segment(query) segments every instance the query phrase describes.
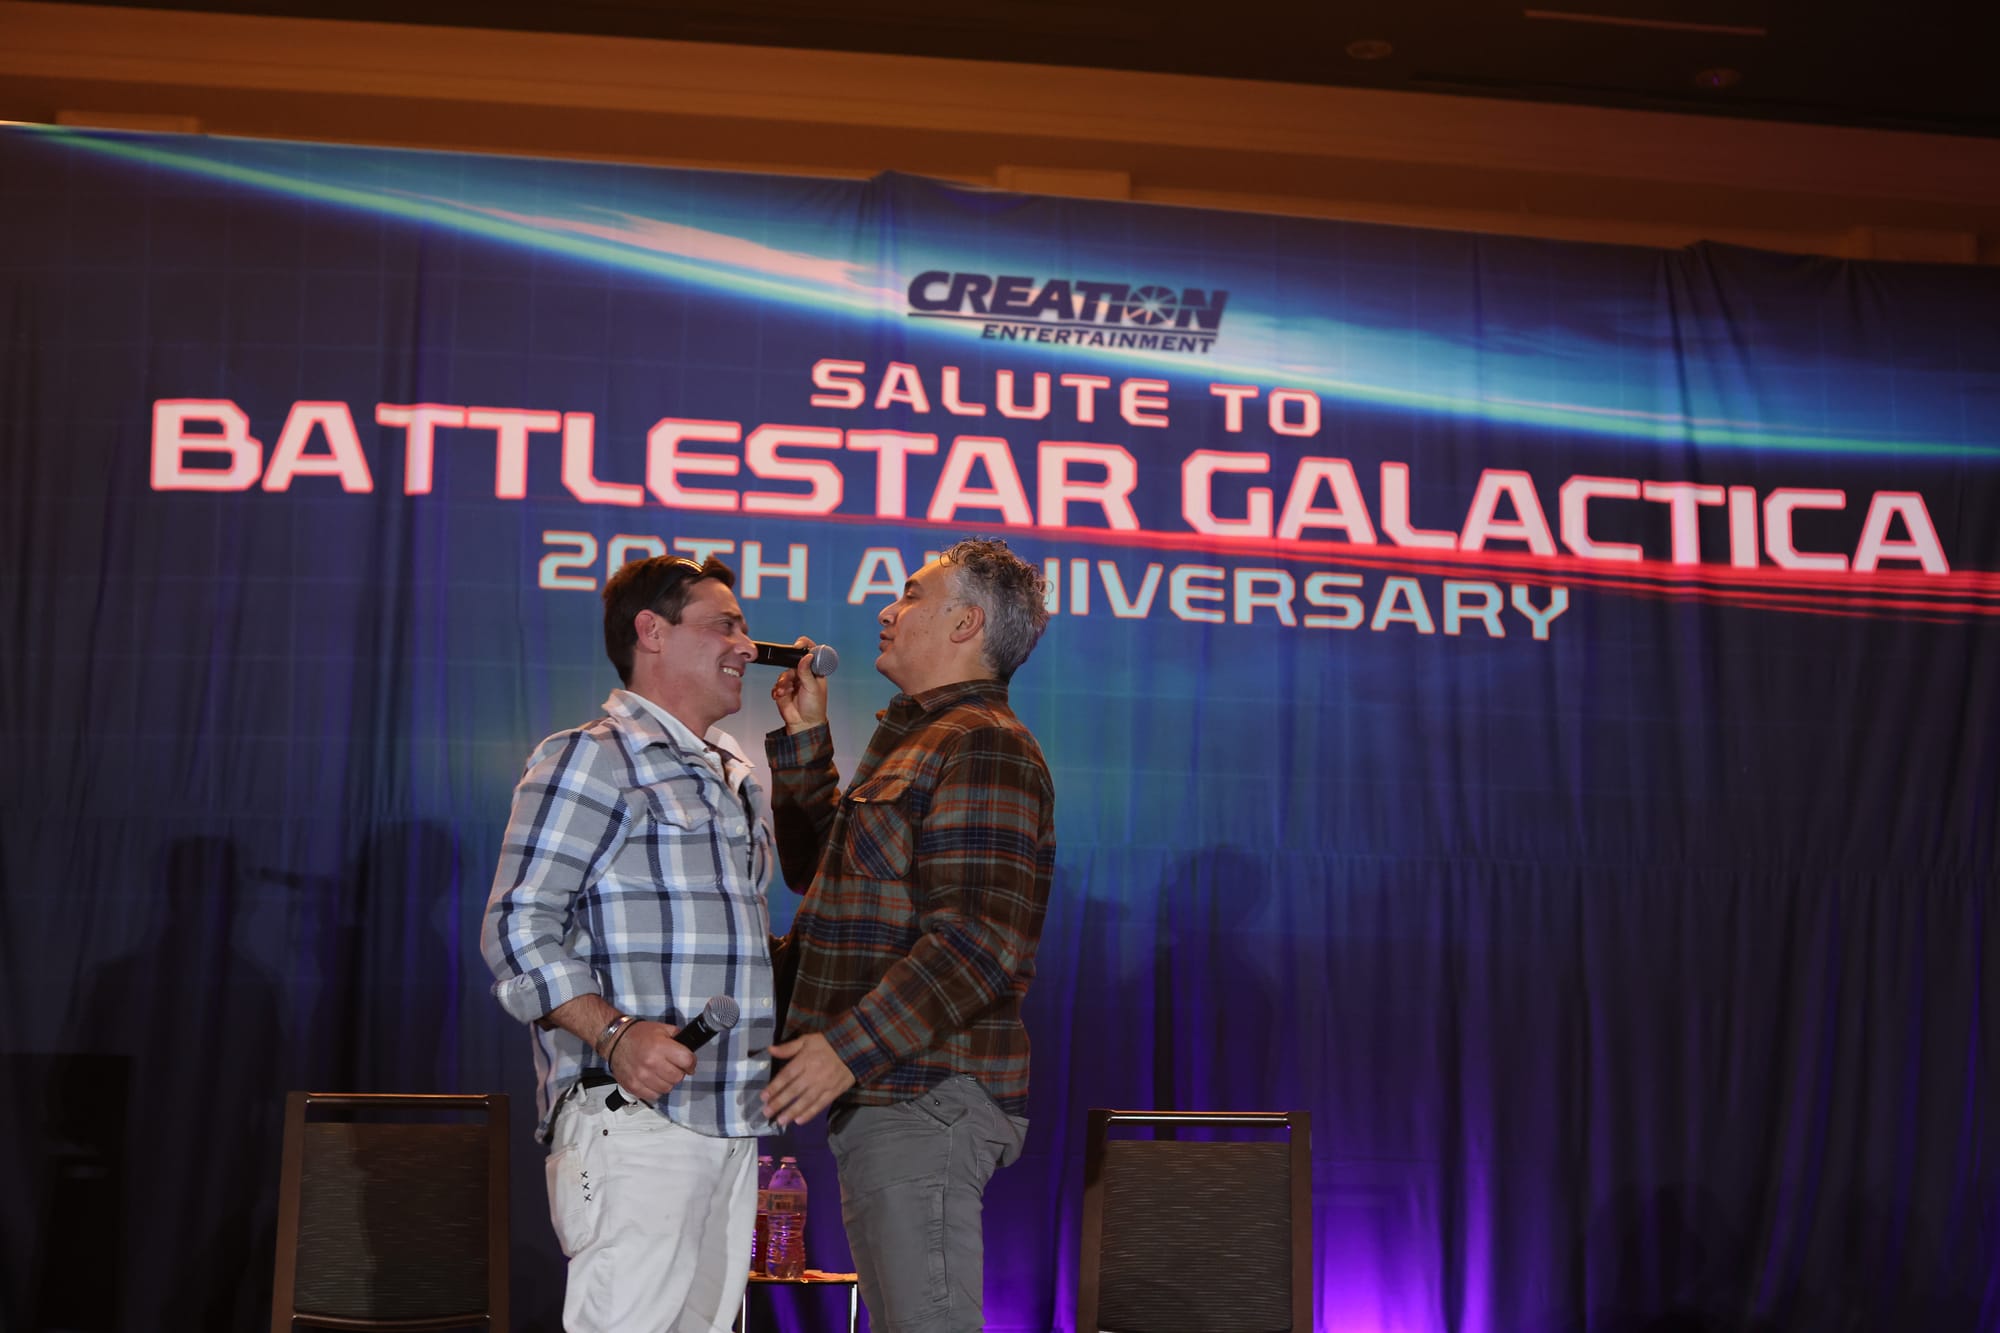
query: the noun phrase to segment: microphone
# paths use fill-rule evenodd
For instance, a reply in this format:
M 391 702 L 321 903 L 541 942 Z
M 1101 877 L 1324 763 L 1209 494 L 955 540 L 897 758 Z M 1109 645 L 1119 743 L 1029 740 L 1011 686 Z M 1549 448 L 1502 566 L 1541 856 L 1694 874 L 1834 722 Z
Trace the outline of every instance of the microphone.
M 718 995 L 710 998 L 702 1013 L 675 1033 L 675 1039 L 690 1050 L 698 1050 L 723 1032 L 730 1030 L 739 1022 L 741 1014 L 738 1002 L 728 995 Z M 629 1100 L 620 1088 L 614 1088 L 605 1100 L 606 1108 L 613 1111 L 621 1109 Z
M 722 1033 L 733 1028 L 740 1019 L 740 1005 L 729 995 L 717 995 L 710 999 L 702 1012 L 676 1034 L 675 1039 L 690 1050 L 697 1050 Z
M 810 654 L 811 668 L 815 676 L 826 677 L 834 674 L 839 664 L 839 656 L 831 646 L 822 644 L 808 651 L 795 646 L 752 641 L 757 654 L 754 659 L 757 665 L 775 666 L 788 669 L 796 666 Z

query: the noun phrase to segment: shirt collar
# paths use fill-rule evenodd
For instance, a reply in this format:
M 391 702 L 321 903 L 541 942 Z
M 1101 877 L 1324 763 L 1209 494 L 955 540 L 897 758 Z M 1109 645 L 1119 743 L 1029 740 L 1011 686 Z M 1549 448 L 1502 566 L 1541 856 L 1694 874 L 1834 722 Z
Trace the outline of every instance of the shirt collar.
M 957 682 L 926 690 L 914 696 L 899 692 L 890 702 L 887 712 L 907 714 L 912 711 L 926 715 L 938 712 L 970 698 L 986 698 L 1002 704 L 1008 702 L 1008 685 L 1004 682 L 991 677 Z
M 710 728 L 705 737 L 697 737 L 686 724 L 651 700 L 629 689 L 614 689 L 602 707 L 642 747 L 654 744 L 666 744 L 698 758 L 704 758 L 711 752 L 723 759 L 725 772 L 729 772 L 731 763 L 746 769 L 751 766 L 737 741 L 717 725 Z

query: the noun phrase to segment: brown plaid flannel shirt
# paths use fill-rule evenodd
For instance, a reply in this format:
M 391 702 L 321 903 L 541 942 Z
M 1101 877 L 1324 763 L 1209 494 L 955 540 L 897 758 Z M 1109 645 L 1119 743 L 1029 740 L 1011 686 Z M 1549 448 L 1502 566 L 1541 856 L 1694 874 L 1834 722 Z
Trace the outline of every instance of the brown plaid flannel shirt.
M 842 1101 L 880 1105 L 911 1099 L 955 1073 L 970 1075 L 1010 1114 L 1026 1111 L 1030 1045 L 1020 1016 L 1051 888 L 1055 849 L 1053 785 L 1038 744 L 1009 708 L 1005 684 L 983 679 L 892 699 L 845 793 L 839 791 L 829 728 L 770 733 L 766 742 L 774 779 L 774 819 L 781 862 L 791 885 L 810 884 L 788 937 L 782 966 L 795 971 L 785 1037 L 821 1031 L 859 1081 Z

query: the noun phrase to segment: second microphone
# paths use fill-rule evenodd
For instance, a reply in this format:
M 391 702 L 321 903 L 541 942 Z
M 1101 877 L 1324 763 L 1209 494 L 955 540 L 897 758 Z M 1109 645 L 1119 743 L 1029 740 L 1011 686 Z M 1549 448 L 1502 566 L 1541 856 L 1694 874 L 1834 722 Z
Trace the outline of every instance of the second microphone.
M 740 1020 L 740 1006 L 732 996 L 718 995 L 710 998 L 703 1011 L 675 1034 L 675 1040 L 690 1050 L 698 1050 L 723 1032 L 733 1029 Z M 604 1101 L 608 1110 L 617 1111 L 629 1102 L 621 1089 L 614 1088 Z

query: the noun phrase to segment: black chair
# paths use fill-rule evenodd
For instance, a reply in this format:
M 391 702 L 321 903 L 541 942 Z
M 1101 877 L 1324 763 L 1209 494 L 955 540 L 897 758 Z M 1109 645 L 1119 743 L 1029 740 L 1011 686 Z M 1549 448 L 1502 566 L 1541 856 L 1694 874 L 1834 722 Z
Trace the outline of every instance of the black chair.
M 508 1329 L 508 1098 L 504 1095 L 339 1094 L 292 1092 L 287 1098 L 272 1314 L 272 1333 L 288 1333 L 296 1327 L 364 1330 Z M 313 1118 L 321 1110 L 352 1113 L 343 1119 Z
M 1314 1318 L 1309 1114 L 1093 1110 L 1089 1112 L 1076 1333 L 1311 1333 Z M 1287 1130 L 1289 1142 L 1110 1138 L 1112 1126 Z

